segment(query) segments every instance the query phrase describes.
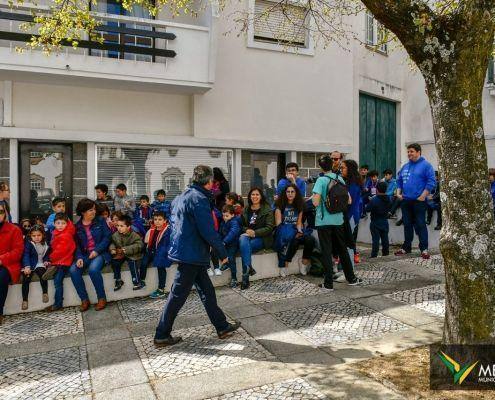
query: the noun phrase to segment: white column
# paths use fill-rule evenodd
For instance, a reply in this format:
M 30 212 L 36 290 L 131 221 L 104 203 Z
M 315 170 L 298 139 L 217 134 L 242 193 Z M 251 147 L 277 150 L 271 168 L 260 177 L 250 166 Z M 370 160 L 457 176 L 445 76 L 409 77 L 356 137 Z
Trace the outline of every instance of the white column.
M 13 88 L 12 81 L 4 81 L 3 105 L 4 106 L 3 115 L 3 126 L 13 126 L 13 110 L 12 106 Z
M 19 170 L 18 163 L 19 165 L 18 148 L 18 139 L 10 139 L 9 150 L 9 163 L 10 177 L 9 175 L 11 193 L 10 194 L 10 203 L 12 220 L 15 222 L 19 222 L 19 189 L 20 191 L 19 182 Z
M 242 190 L 242 150 L 240 149 L 234 149 L 234 170 L 233 174 L 234 178 L 234 181 L 232 185 L 232 190 L 234 190 L 237 194 L 241 194 Z
M 290 153 L 289 151 L 288 158 L 288 162 L 293 162 L 297 163 L 297 152 L 295 151 L 291 151 Z M 299 167 L 301 167 L 300 165 Z
M 97 161 L 96 146 L 94 142 L 88 142 L 87 145 L 87 196 L 91 198 L 95 198 L 94 187 L 97 184 L 96 179 L 96 163 Z

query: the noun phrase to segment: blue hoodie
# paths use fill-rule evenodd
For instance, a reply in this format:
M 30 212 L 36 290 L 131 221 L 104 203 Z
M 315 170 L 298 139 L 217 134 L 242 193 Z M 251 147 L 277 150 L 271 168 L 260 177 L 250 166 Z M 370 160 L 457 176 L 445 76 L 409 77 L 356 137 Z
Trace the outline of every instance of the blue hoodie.
M 493 201 L 494 209 L 495 207 L 495 182 L 494 180 L 491 184 L 491 193 Z
M 401 190 L 405 200 L 415 200 L 422 194 L 425 189 L 430 193 L 436 186 L 436 182 L 434 170 L 431 164 L 422 157 L 420 157 L 416 162 L 410 161 L 404 165 L 398 173 L 397 188 Z
M 390 197 L 391 198 L 393 197 L 395 192 L 397 188 L 397 180 L 393 177 L 388 181 L 384 179 L 382 180 L 387 183 L 388 186 L 387 187 L 386 195 Z

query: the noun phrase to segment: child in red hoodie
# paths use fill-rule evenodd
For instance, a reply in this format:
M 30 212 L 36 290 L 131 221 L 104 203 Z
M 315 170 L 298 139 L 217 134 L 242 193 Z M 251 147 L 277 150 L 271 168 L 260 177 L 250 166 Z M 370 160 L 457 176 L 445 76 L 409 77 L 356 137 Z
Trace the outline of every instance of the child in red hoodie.
M 55 301 L 53 305 L 46 308 L 46 311 L 57 311 L 63 309 L 63 281 L 66 270 L 74 263 L 74 254 L 76 249 L 75 234 L 75 229 L 73 224 L 69 219 L 67 215 L 63 213 L 57 213 L 55 216 L 54 225 L 55 227 L 53 232 L 50 246 L 51 250 L 50 255 L 50 266 L 42 278 L 47 280 L 54 276 L 55 296 Z

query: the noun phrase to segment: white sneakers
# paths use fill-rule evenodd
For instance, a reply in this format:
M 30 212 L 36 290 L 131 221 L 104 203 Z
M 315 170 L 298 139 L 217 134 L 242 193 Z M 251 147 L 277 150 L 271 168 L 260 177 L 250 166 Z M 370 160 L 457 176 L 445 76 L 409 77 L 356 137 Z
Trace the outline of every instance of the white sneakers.
M 212 267 L 208 268 L 207 272 L 210 277 L 217 276 L 221 276 L 222 274 L 222 272 L 219 268 L 215 268 L 214 271 Z
M 284 268 L 279 268 L 279 275 L 282 277 L 286 277 L 287 275 L 287 268 L 283 267 Z
M 302 261 L 302 258 L 299 258 L 298 260 L 299 270 L 302 276 L 303 275 L 307 275 L 309 268 L 310 270 L 311 264 L 309 264 L 305 265 Z
M 207 272 L 210 277 L 213 277 L 214 275 L 213 269 L 211 267 L 207 269 Z
M 214 270 L 214 274 L 217 276 L 221 276 L 222 275 L 222 271 L 218 268 L 215 268 Z

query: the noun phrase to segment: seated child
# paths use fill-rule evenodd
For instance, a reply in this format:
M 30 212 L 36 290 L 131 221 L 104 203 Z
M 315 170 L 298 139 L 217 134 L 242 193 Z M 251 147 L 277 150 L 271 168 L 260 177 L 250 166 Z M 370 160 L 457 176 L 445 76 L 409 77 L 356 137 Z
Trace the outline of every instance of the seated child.
M 161 189 L 156 192 L 156 199 L 151 205 L 153 212 L 152 214 L 157 211 L 160 211 L 164 213 L 167 220 L 170 218 L 171 210 L 171 202 L 166 200 L 166 192 L 162 189 Z
M 40 279 L 40 283 L 42 290 L 42 299 L 43 303 L 47 303 L 49 301 L 48 294 L 48 281 L 41 279 L 43 275 L 46 271 L 46 267 L 49 266 L 49 247 L 46 241 L 46 234 L 43 227 L 38 225 L 34 225 L 26 236 L 26 237 L 22 262 L 23 268 L 21 269 L 22 275 L 22 300 L 23 298 L 21 309 L 26 311 L 28 308 L 28 304 L 29 288 L 33 274 L 37 274 Z
M 56 213 L 54 220 L 54 228 L 50 245 L 51 250 L 49 256 L 50 260 L 50 264 L 41 279 L 47 280 L 54 277 L 55 295 L 55 300 L 53 305 L 46 308 L 45 310 L 50 312 L 55 311 L 60 311 L 63 307 L 63 282 L 66 271 L 74 262 L 74 254 L 76 249 L 75 234 L 75 227 L 66 214 L 62 213 Z
M 31 220 L 28 218 L 22 218 L 20 221 L 19 225 L 20 227 L 24 238 L 29 237 L 29 233 L 32 226 L 31 224 Z
M 65 213 L 66 211 L 66 202 L 64 198 L 59 197 L 55 197 L 52 201 L 52 208 L 53 212 L 48 218 L 46 224 L 46 228 L 49 233 L 53 232 L 54 228 L 54 220 L 57 213 Z
M 233 205 L 224 205 L 222 209 L 222 215 L 223 221 L 221 222 L 219 232 L 227 251 L 228 257 L 228 263 L 223 265 L 220 270 L 230 269 L 231 273 L 231 287 L 233 288 L 237 287 L 237 280 L 236 255 L 239 237 L 242 231 L 241 224 L 239 217 L 235 215 L 235 211 Z
M 241 196 L 234 192 L 230 192 L 226 194 L 225 199 L 225 203 L 226 205 L 230 205 L 234 207 L 235 215 L 237 216 L 241 216 L 243 212 L 244 206 L 244 202 Z
M 382 244 L 382 255 L 385 256 L 389 255 L 389 244 L 388 233 L 389 231 L 388 216 L 391 206 L 390 197 L 386 195 L 387 185 L 385 182 L 379 182 L 376 187 L 377 191 L 377 195 L 372 198 L 365 208 L 365 212 L 371 212 L 370 230 L 372 238 L 372 247 L 371 258 L 376 258 L 378 255 L 380 240 Z
M 166 279 L 167 274 L 165 269 L 172 265 L 172 261 L 168 257 L 168 253 L 170 246 L 170 236 L 171 230 L 169 226 L 164 211 L 156 211 L 153 216 L 153 225 L 148 231 L 145 237 L 145 254 L 142 265 L 142 271 L 145 275 L 147 266 L 150 263 L 157 268 L 158 278 L 158 288 L 150 296 L 150 298 L 155 299 L 166 297 L 165 291 Z
M 142 259 L 142 254 L 143 244 L 140 236 L 131 229 L 131 218 L 127 215 L 119 215 L 116 227 L 117 231 L 112 234 L 111 241 L 109 248 L 112 257 L 111 264 L 114 271 L 115 286 L 114 289 L 116 291 L 120 289 L 124 283 L 121 278 L 121 268 L 123 263 L 127 262 L 129 268 L 131 273 L 133 284 L 133 290 L 138 290 L 145 287 L 145 282 L 140 280 L 138 268 L 139 261 Z
M 136 209 L 134 213 L 134 217 L 133 222 L 139 222 L 145 229 L 149 229 L 152 221 L 153 214 L 153 210 L 150 205 L 149 197 L 146 195 L 142 195 L 140 198 L 140 205 Z

